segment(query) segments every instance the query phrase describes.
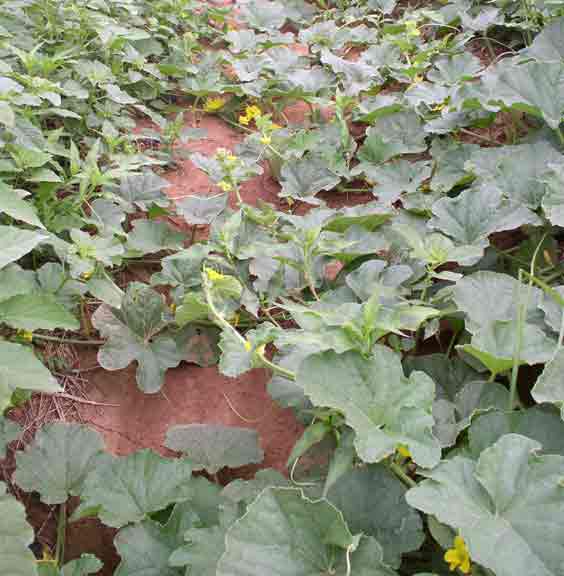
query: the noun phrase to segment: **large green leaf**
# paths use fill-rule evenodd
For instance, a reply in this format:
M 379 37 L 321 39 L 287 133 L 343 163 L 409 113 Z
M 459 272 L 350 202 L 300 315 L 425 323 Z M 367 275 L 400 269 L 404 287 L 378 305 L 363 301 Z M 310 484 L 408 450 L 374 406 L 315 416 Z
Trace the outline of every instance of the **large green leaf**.
M 543 453 L 564 455 L 564 425 L 557 410 L 548 405 L 543 405 L 521 410 L 508 412 L 503 409 L 491 411 L 485 414 L 480 414 L 473 420 L 468 432 L 468 446 L 473 457 L 478 458 L 481 452 L 495 443 L 505 434 L 513 433 L 525 436 L 540 443 Z
M 371 192 L 378 197 L 379 202 L 392 203 L 396 201 L 400 196 L 402 192 L 414 193 L 420 185 L 431 176 L 431 165 L 427 162 L 412 162 L 403 159 L 399 159 L 380 166 L 376 166 L 370 169 L 366 168 L 364 171 L 368 179 L 376 183 Z
M 142 174 L 131 174 L 123 178 L 120 186 L 116 193 L 118 197 L 123 201 L 127 211 L 134 212 L 136 207 L 147 211 L 151 204 L 155 204 L 164 208 L 170 202 L 163 191 L 170 185 L 168 181 L 162 178 L 152 171 L 148 171 Z
M 564 62 L 542 62 L 532 61 L 525 64 L 517 65 L 510 59 L 506 59 L 494 67 L 488 70 L 482 78 L 490 102 L 501 102 L 507 106 L 542 117 L 552 129 L 557 129 L 561 121 L 564 110 L 564 96 L 562 90 L 564 74 Z
M 226 550 L 219 562 L 216 576 L 263 576 L 267 574 L 274 576 L 317 576 L 333 572 L 344 576 L 346 570 L 343 561 L 347 547 L 354 548 L 354 540 L 340 512 L 326 500 L 311 501 L 304 497 L 299 489 L 285 488 L 266 488 L 247 509 L 247 513 L 228 530 L 225 540 Z M 375 553 L 370 566 L 371 571 L 364 572 L 359 569 L 351 573 L 360 575 L 389 576 L 396 574 L 384 565 Z M 351 559 L 354 567 L 356 552 Z
M 18 295 L 0 303 L 0 322 L 15 328 L 33 331 L 37 329 L 53 330 L 58 328 L 72 330 L 80 329 L 80 322 L 60 304 L 53 295 L 44 293 L 35 293 L 37 294 Z
M 213 474 L 223 467 L 236 468 L 249 464 L 262 462 L 264 454 L 259 445 L 257 432 L 253 429 L 232 427 L 212 424 L 190 424 L 170 427 L 167 432 L 165 446 L 170 449 L 186 454 L 190 459 L 195 470 L 204 469 Z
M 433 217 L 429 222 L 429 226 L 439 230 L 462 244 L 471 244 L 482 241 L 495 232 L 515 229 L 525 224 L 539 225 L 541 221 L 539 217 L 524 205 L 503 200 L 501 189 L 484 185 L 470 188 L 453 198 L 447 197 L 440 198 L 432 206 Z
M 0 573 L 4 576 L 37 576 L 36 562 L 32 552 L 28 547 L 34 540 L 33 528 L 27 523 L 25 507 L 6 491 L 6 485 L 0 481 Z
M 534 399 L 539 403 L 548 402 L 556 404 L 561 409 L 561 416 L 564 421 L 564 348 L 559 348 L 556 354 L 545 366 L 542 372 L 538 378 L 531 392 Z
M 531 365 L 546 362 L 550 360 L 554 352 L 555 342 L 548 338 L 543 331 L 534 324 L 526 323 L 519 329 L 517 324 L 513 321 L 495 321 L 484 326 L 473 335 L 470 343 L 456 347 L 476 358 L 485 365 L 492 374 L 496 374 L 509 370 L 513 365 L 518 350 L 518 363 Z
M 290 160 L 283 165 L 281 173 L 281 178 L 282 190 L 280 194 L 281 197 L 287 197 L 308 202 L 311 204 L 319 204 L 319 201 L 314 198 L 317 193 L 323 190 L 329 190 L 335 187 L 340 181 L 340 177 L 336 175 L 327 168 L 325 162 L 317 158 L 304 158 L 302 159 Z
M 27 492 L 38 491 L 42 501 L 48 504 L 59 504 L 65 502 L 70 495 L 79 495 L 86 477 L 93 467 L 104 448 L 104 443 L 100 435 L 94 430 L 76 423 L 55 422 L 44 426 L 37 434 L 32 444 L 28 445 L 25 451 L 16 453 L 16 470 L 13 478 L 19 487 Z
M 0 252 L 0 270 L 8 264 L 17 260 L 31 251 L 40 243 L 48 239 L 48 236 L 39 232 L 21 229 L 13 226 L 0 226 L 0 245 L 2 249 Z
M 490 569 L 498 576 L 509 576 L 534 574 L 540 576 L 559 576 L 564 562 L 564 549 L 561 545 L 561 536 L 564 529 L 564 492 L 562 486 L 564 471 L 564 456 L 536 455 L 541 445 L 531 439 L 515 434 L 509 434 L 502 437 L 491 447 L 482 452 L 477 462 L 460 456 L 444 462 L 433 470 L 423 473 L 428 479 L 409 491 L 406 496 L 409 504 L 457 530 L 465 540 L 472 560 Z
M 0 460 L 3 460 L 6 456 L 6 450 L 9 444 L 17 439 L 21 435 L 22 430 L 18 423 L 12 420 L 6 418 L 0 414 Z
M 506 321 L 513 320 L 517 317 L 518 309 L 518 291 L 521 290 L 522 305 L 525 305 L 525 296 L 528 288 L 521 284 L 514 278 L 506 274 L 484 270 L 462 277 L 455 285 L 452 296 L 459 310 L 466 314 L 466 329 L 473 333 L 496 321 Z M 536 309 L 541 297 L 541 291 L 532 286 L 527 310 L 530 315 Z M 487 299 L 477 299 L 476 294 L 489 294 Z
M 165 315 L 167 309 L 163 296 L 145 285 L 132 282 L 123 298 L 120 309 L 111 308 L 105 305 L 100 306 L 93 315 L 93 324 L 108 341 L 98 350 L 98 360 L 101 366 L 108 370 L 117 370 L 125 368 L 133 361 L 137 361 L 137 382 L 141 390 L 147 393 L 157 393 L 162 386 L 166 370 L 179 364 L 182 359 L 175 342 L 170 336 L 159 334 L 166 324 Z
M 32 204 L 26 201 L 11 187 L 0 181 L 0 213 L 4 213 L 15 219 L 40 228 L 44 228 Z
M 4 410 L 8 404 L 13 391 L 17 388 L 47 393 L 54 393 L 62 391 L 59 384 L 49 371 L 36 357 L 31 348 L 19 344 L 0 341 L 0 411 Z
M 525 51 L 526 55 L 532 56 L 540 62 L 557 62 L 564 61 L 564 16 L 554 20 L 546 25 L 538 35 L 534 39 L 531 45 Z
M 372 536 L 382 544 L 385 562 L 395 567 L 399 566 L 401 554 L 418 549 L 424 540 L 423 526 L 420 517 L 405 501 L 406 488 L 384 465 L 370 465 L 360 468 L 355 468 L 345 473 L 332 485 L 327 494 L 327 499 L 341 511 L 351 531 L 355 533 L 361 532 L 368 536 Z
M 217 564 L 225 550 L 225 539 L 226 529 L 222 526 L 215 526 L 207 528 L 189 529 L 184 536 L 187 542 L 184 546 L 180 547 L 171 554 L 169 561 L 169 565 L 173 567 L 186 567 L 188 574 L 193 573 L 199 576 L 216 576 Z
M 480 374 L 458 358 L 450 359 L 440 354 L 434 354 L 427 356 L 409 356 L 405 358 L 404 363 L 407 375 L 413 370 L 420 370 L 428 374 L 435 382 L 437 386 L 437 392 L 435 401 L 433 405 L 433 415 L 435 419 L 434 434 L 441 442 L 441 446 L 446 447 L 454 445 L 459 434 L 470 425 L 472 418 L 477 414 L 497 408 L 504 409 L 508 402 L 508 390 L 500 383 L 483 381 Z
M 158 252 L 162 250 L 178 250 L 182 248 L 185 235 L 177 230 L 174 229 L 165 222 L 146 220 L 136 220 L 133 224 L 133 229 L 128 233 L 126 247 L 131 251 L 143 254 Z
M 438 463 L 441 453 L 438 441 L 431 432 L 433 425 L 432 408 L 435 392 L 434 382 L 423 372 L 412 372 L 409 378 L 404 377 L 399 356 L 390 349 L 376 344 L 371 358 L 366 358 L 355 352 L 347 352 L 340 355 L 330 351 L 313 355 L 305 359 L 298 370 L 297 381 L 315 405 L 333 408 L 343 412 L 349 425 L 356 431 L 355 445 L 360 458 L 367 462 L 377 462 L 394 453 L 398 445 L 407 445 L 415 462 L 423 467 L 432 467 Z
M 177 210 L 180 214 L 189 224 L 196 225 L 210 225 L 226 208 L 229 197 L 228 194 L 219 194 L 212 196 L 204 196 L 200 195 L 192 196 L 188 196 L 175 200 Z
M 163 525 L 150 519 L 122 528 L 115 537 L 114 544 L 121 558 L 121 562 L 114 573 L 114 576 L 182 576 L 185 571 L 169 565 L 169 559 L 172 553 L 183 544 L 183 538 L 186 531 L 193 527 L 194 521 L 197 521 L 197 517 L 191 510 L 189 504 L 182 503 L 176 505 L 167 523 Z
M 161 510 L 174 503 L 186 500 L 191 496 L 191 463 L 183 459 L 166 459 L 150 450 L 142 450 L 124 457 L 107 456 L 100 460 L 94 469 L 86 476 L 81 495 L 82 503 L 76 515 L 94 511 L 105 525 L 118 528 L 130 523 L 141 521 L 151 513 Z

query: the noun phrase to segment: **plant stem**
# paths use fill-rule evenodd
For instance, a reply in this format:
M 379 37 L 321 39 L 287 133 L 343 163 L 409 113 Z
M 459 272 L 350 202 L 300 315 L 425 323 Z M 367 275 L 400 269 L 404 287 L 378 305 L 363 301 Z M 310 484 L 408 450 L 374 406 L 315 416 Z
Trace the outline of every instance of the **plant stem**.
M 56 554 L 55 559 L 58 566 L 62 566 L 64 563 L 65 549 L 66 527 L 66 521 L 67 517 L 66 510 L 66 501 L 65 503 L 60 504 L 59 511 L 57 527 L 57 531 Z
M 103 340 L 88 340 L 74 339 L 62 337 L 52 336 L 41 334 L 33 333 L 33 339 L 48 341 L 70 344 L 77 345 L 101 346 L 106 342 Z
M 410 488 L 417 486 L 417 482 L 407 475 L 401 466 L 394 462 L 389 462 L 388 466 L 393 473 L 407 486 Z
M 283 368 L 273 363 L 266 358 L 263 354 L 259 354 L 262 363 L 273 372 L 289 380 L 294 381 L 296 380 L 296 376 L 294 372 Z

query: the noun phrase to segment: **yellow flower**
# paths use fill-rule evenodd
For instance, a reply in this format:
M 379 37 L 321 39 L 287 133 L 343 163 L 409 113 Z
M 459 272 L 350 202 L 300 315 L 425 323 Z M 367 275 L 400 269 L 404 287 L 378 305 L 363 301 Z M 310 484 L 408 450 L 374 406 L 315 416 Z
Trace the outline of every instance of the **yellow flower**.
M 19 330 L 18 332 L 18 336 L 22 338 L 24 341 L 31 342 L 33 341 L 33 333 L 32 331 L 24 330 Z
M 81 274 L 81 278 L 85 280 L 89 280 L 92 276 L 93 275 L 93 271 L 88 271 Z
M 396 448 L 397 452 L 402 456 L 406 458 L 411 458 L 411 454 L 409 450 L 406 446 L 402 445 L 398 445 Z
M 277 124 L 273 123 L 271 126 L 271 130 L 273 130 L 273 131 L 282 129 L 282 126 L 281 126 Z
M 454 540 L 454 547 L 448 550 L 444 555 L 444 559 L 449 565 L 450 572 L 455 570 L 460 567 L 460 571 L 464 574 L 469 574 L 471 569 L 470 556 L 464 540 L 459 534 Z
M 244 346 L 246 351 L 250 352 L 252 348 L 252 345 L 250 341 L 246 340 L 245 341 Z
M 255 105 L 247 106 L 245 110 L 245 114 L 240 116 L 239 117 L 239 122 L 244 125 L 248 125 L 251 121 L 262 116 L 262 113 L 259 107 Z
M 232 154 L 228 155 L 226 159 L 227 159 L 228 162 L 233 163 L 237 161 L 237 156 L 236 156 Z
M 224 192 L 228 192 L 232 190 L 232 186 L 231 184 L 223 180 L 219 182 L 218 185 Z
M 225 100 L 216 96 L 215 98 L 207 98 L 204 107 L 204 112 L 214 112 L 223 108 L 225 104 Z
M 177 308 L 176 304 L 174 303 L 173 302 L 170 306 L 170 309 L 172 313 L 175 313 Z
M 206 268 L 205 271 L 208 278 L 211 282 L 219 281 L 225 278 L 224 274 L 219 273 L 214 270 L 210 268 Z
M 261 143 L 265 145 L 267 145 L 271 144 L 271 137 L 267 135 L 263 135 L 260 140 Z

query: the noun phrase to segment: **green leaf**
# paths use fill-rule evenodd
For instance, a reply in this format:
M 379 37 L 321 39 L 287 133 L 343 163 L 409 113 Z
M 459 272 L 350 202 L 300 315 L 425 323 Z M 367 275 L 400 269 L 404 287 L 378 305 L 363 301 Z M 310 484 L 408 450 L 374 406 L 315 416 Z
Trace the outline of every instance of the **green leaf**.
M 340 513 L 329 502 L 321 500 L 313 502 L 304 497 L 300 490 L 287 488 L 268 488 L 247 508 L 247 513 L 230 528 L 225 538 L 226 550 L 217 567 L 217 576 L 263 576 L 267 574 L 274 576 L 290 575 L 299 576 L 320 575 L 331 571 L 333 556 L 333 545 L 345 548 L 352 544 L 352 537 Z
M 170 185 L 168 181 L 162 178 L 152 171 L 148 171 L 141 174 L 131 174 L 123 178 L 119 188 L 116 192 L 117 196 L 122 199 L 128 212 L 135 212 L 135 206 L 146 212 L 152 203 L 158 206 L 165 207 L 169 204 L 169 200 L 163 190 Z
M 19 424 L 0 415 L 0 460 L 6 459 L 6 450 L 9 444 L 19 438 L 22 430 Z
M 561 416 L 564 421 L 564 380 L 562 376 L 564 373 L 564 348 L 559 348 L 556 354 L 545 366 L 542 372 L 535 383 L 531 393 L 536 402 L 540 403 L 547 402 L 556 404 L 561 410 Z
M 296 200 L 300 200 L 305 201 L 311 204 L 318 204 L 321 202 L 314 198 L 317 193 L 323 190 L 329 190 L 335 187 L 340 181 L 340 177 L 336 175 L 327 168 L 325 162 L 317 158 L 303 158 L 288 161 L 283 165 L 281 173 L 281 179 L 282 189 L 279 195 L 281 198 L 290 197 Z
M 407 375 L 413 370 L 420 370 L 428 374 L 435 382 L 437 386 L 437 393 L 433 408 L 433 415 L 435 419 L 434 435 L 440 440 L 442 448 L 454 445 L 459 434 L 470 425 L 471 420 L 479 413 L 495 409 L 504 409 L 508 403 L 508 391 L 503 385 L 495 382 L 488 382 L 481 380 L 481 375 L 459 358 L 450 359 L 440 354 L 433 354 L 428 356 L 414 356 L 405 358 L 404 364 Z
M 546 193 L 542 199 L 542 208 L 546 216 L 551 223 L 556 226 L 564 226 L 564 194 L 562 191 L 564 188 L 564 165 L 556 164 L 551 164 L 552 172 L 546 176 Z
M 552 172 L 551 166 L 561 161 L 561 153 L 546 141 L 542 140 L 533 144 L 522 144 L 514 146 L 505 146 L 488 151 L 481 149 L 475 151 L 465 166 L 478 176 L 480 184 L 490 190 L 500 189 L 498 195 L 502 192 L 511 204 L 522 204 L 524 208 L 538 209 L 547 190 L 547 178 Z
M 197 574 L 199 576 L 216 576 L 217 564 L 225 550 L 225 539 L 226 529 L 222 526 L 215 526 L 207 528 L 191 529 L 185 533 L 184 538 L 188 543 L 174 551 L 171 555 L 169 561 L 169 565 L 173 567 L 186 567 L 187 573 Z
M 210 473 L 215 473 L 223 467 L 236 468 L 249 464 L 262 462 L 264 455 L 259 445 L 257 431 L 252 429 L 209 424 L 190 424 L 170 427 L 166 435 L 165 446 L 172 450 L 184 453 L 189 457 L 195 471 L 204 469 Z
M 564 96 L 561 89 L 564 66 L 564 62 L 539 62 L 533 61 L 516 66 L 512 59 L 504 59 L 494 67 L 489 69 L 481 78 L 490 102 L 501 102 L 505 105 L 543 118 L 550 128 L 556 130 L 561 122 L 564 109 Z
M 516 320 L 518 308 L 517 296 L 520 286 L 518 280 L 506 274 L 483 270 L 466 276 L 458 281 L 453 290 L 452 297 L 459 310 L 466 314 L 466 328 L 469 332 L 474 333 L 492 323 L 496 321 L 503 321 Z M 527 311 L 530 315 L 537 308 L 541 295 L 540 289 L 532 287 Z M 475 294 L 489 294 L 487 299 L 477 299 Z M 521 292 L 523 300 L 527 288 L 521 284 Z
M 276 1 L 272 1 L 268 0 L 260 3 L 256 0 L 252 0 L 242 5 L 240 13 L 240 20 L 245 23 L 251 28 L 271 32 L 282 27 L 286 20 L 286 7 L 282 4 Z
M 80 328 L 80 322 L 62 306 L 52 294 L 40 293 L 35 294 L 17 295 L 0 303 L 0 322 L 8 325 L 14 328 L 32 331 L 38 329 L 53 330 L 58 328 L 70 330 L 76 330 Z
M 527 56 L 532 56 L 540 62 L 558 62 L 564 60 L 564 18 L 560 17 L 547 24 L 535 38 L 530 46 L 524 51 Z
M 254 478 L 249 480 L 237 479 L 232 481 L 223 489 L 222 494 L 226 499 L 235 503 L 244 503 L 248 505 L 252 503 L 259 495 L 264 490 L 269 487 L 288 487 L 291 485 L 289 480 L 276 470 L 268 468 L 257 471 Z
M 208 318 L 210 311 L 203 294 L 199 292 L 190 292 L 185 294 L 181 305 L 176 309 L 175 320 L 178 325 L 182 327 L 189 323 Z
M 188 196 L 175 200 L 178 213 L 190 224 L 195 225 L 209 225 L 226 209 L 229 196 L 226 194 L 219 194 L 212 196 Z
M 31 348 L 18 344 L 0 341 L 0 413 L 8 406 L 12 393 L 17 388 L 46 393 L 54 393 L 62 391 L 57 381 L 48 370 L 36 357 Z
M 166 524 L 162 525 L 150 519 L 122 528 L 115 537 L 114 544 L 121 558 L 121 562 L 114 573 L 114 576 L 183 576 L 185 571 L 169 566 L 169 559 L 172 553 L 183 544 L 183 537 L 186 531 L 191 528 L 197 517 L 190 509 L 190 504 L 181 503 L 176 505 L 170 518 Z
M 541 221 L 535 213 L 525 206 L 519 203 L 512 204 L 507 201 L 503 200 L 501 189 L 493 188 L 487 185 L 483 185 L 477 188 L 468 188 L 454 198 L 447 197 L 441 198 L 432 205 L 433 218 L 429 221 L 429 226 L 439 230 L 461 244 L 472 244 L 482 241 L 495 232 L 516 229 L 526 224 L 540 225 Z
M 62 571 L 62 576 L 87 576 L 99 572 L 103 566 L 102 562 L 95 556 L 91 554 L 83 554 L 78 558 L 70 561 L 63 566 Z
M 384 465 L 369 465 L 362 468 L 358 467 L 349 471 L 340 477 L 327 493 L 327 499 L 341 511 L 352 533 L 362 533 L 367 536 L 372 536 L 383 546 L 385 563 L 397 568 L 400 564 L 401 554 L 418 549 L 424 541 L 423 525 L 420 517 L 405 501 L 406 488 Z
M 137 360 L 137 384 L 146 393 L 155 393 L 159 391 L 164 381 L 164 375 L 167 369 L 178 365 L 182 358 L 173 339 L 167 335 L 158 335 L 166 325 L 165 316 L 167 309 L 163 296 L 143 284 L 131 283 L 128 287 L 120 309 L 110 308 L 105 305 L 100 306 L 92 316 L 93 324 L 108 341 L 98 350 L 98 360 L 101 366 L 108 370 L 120 370 Z
M 470 343 L 456 348 L 478 359 L 493 374 L 498 374 L 512 368 L 517 348 L 518 326 L 514 321 L 495 321 L 484 326 L 474 334 Z M 553 354 L 555 342 L 548 338 L 541 329 L 532 324 L 526 323 L 521 328 L 521 340 L 519 354 L 519 364 L 534 364 L 548 362 Z
M 49 238 L 48 236 L 39 232 L 26 230 L 10 226 L 0 226 L 0 246 L 2 246 L 0 253 L 0 270 L 9 263 L 14 262 L 34 249 L 39 244 Z
M 431 467 L 437 464 L 440 458 L 440 445 L 431 432 L 433 426 L 432 407 L 435 391 L 434 382 L 423 372 L 413 372 L 408 379 L 404 376 L 399 357 L 391 350 L 380 345 L 375 345 L 372 358 L 365 358 L 356 352 L 347 352 L 340 355 L 330 351 L 310 356 L 303 361 L 297 373 L 297 384 L 301 386 L 315 405 L 337 409 L 343 412 L 349 425 L 356 431 L 355 445 L 360 458 L 366 462 L 377 462 L 394 453 L 398 445 L 407 445 L 415 462 L 424 467 Z
M 517 411 L 508 412 L 501 409 L 478 415 L 473 421 L 468 433 L 468 445 L 472 456 L 477 459 L 481 452 L 495 443 L 505 434 L 514 433 L 531 439 L 541 444 L 542 448 L 542 453 L 564 455 L 564 425 L 557 410 L 548 405 L 543 406 L 534 406 L 530 408 Z
M 134 221 L 132 230 L 128 233 L 126 246 L 129 250 L 143 254 L 148 254 L 158 252 L 162 250 L 178 250 L 182 248 L 185 237 L 186 235 L 174 229 L 165 222 L 145 220 L 138 220 Z
M 0 213 L 5 213 L 16 220 L 22 221 L 36 227 L 45 228 L 39 218 L 33 205 L 21 198 L 15 190 L 0 180 Z
M 127 524 L 142 521 L 150 514 L 164 509 L 171 504 L 188 500 L 191 495 L 191 481 L 192 466 L 190 462 L 184 459 L 167 459 L 146 448 L 124 457 L 116 457 L 108 455 L 99 461 L 96 466 L 86 477 L 81 494 L 81 504 L 74 517 L 79 517 L 93 509 L 104 524 L 111 527 L 119 528 Z
M 26 511 L 23 505 L 7 492 L 5 483 L 0 482 L 0 573 L 6 576 L 37 576 L 36 562 L 33 554 L 28 546 L 34 541 L 34 533 L 26 518 Z
M 564 493 L 562 487 L 562 478 L 564 474 L 564 456 L 540 456 L 536 454 L 541 446 L 536 442 L 520 435 L 509 434 L 502 437 L 491 447 L 482 452 L 477 462 L 458 456 L 442 463 L 433 470 L 421 472 L 428 478 L 405 495 L 409 504 L 457 530 L 465 540 L 472 560 L 491 570 L 498 576 L 514 576 L 518 574 L 534 574 L 540 576 L 558 576 L 564 561 L 564 549 L 559 545 L 564 527 Z
M 369 180 L 377 183 L 371 192 L 382 202 L 389 204 L 393 203 L 400 197 L 402 192 L 414 193 L 420 185 L 431 176 L 431 165 L 427 162 L 412 162 L 403 159 L 399 159 L 380 166 L 376 166 L 372 168 L 365 168 L 364 172 Z
M 97 432 L 85 426 L 73 423 L 56 422 L 44 426 L 38 431 L 34 440 L 24 451 L 16 453 L 16 470 L 13 479 L 21 489 L 29 492 L 38 491 L 42 501 L 47 504 L 59 504 L 67 501 L 70 495 L 79 495 L 86 477 L 96 464 L 97 458 L 104 450 L 104 442 Z

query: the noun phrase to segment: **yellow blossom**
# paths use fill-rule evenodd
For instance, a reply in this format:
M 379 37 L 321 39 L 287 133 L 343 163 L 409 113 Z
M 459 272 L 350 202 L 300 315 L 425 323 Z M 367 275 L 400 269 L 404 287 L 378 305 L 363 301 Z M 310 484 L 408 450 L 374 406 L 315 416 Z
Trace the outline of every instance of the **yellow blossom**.
M 211 282 L 219 281 L 225 278 L 226 277 L 222 274 L 210 268 L 206 268 L 205 271 L 208 278 Z
M 237 156 L 233 155 L 234 154 L 229 154 L 226 159 L 227 159 L 228 162 L 233 163 L 237 161 Z
M 89 280 L 92 276 L 93 275 L 93 271 L 88 271 L 81 274 L 81 278 L 85 280 Z
M 262 117 L 262 113 L 259 107 L 255 105 L 251 105 L 246 107 L 244 115 L 239 116 L 239 122 L 244 125 L 248 125 L 252 120 Z
M 454 547 L 446 551 L 444 555 L 444 559 L 449 565 L 450 571 L 455 571 L 458 567 L 463 574 L 469 574 L 471 570 L 470 556 L 464 540 L 459 534 L 454 540 Z
M 176 304 L 174 303 L 173 302 L 170 306 L 170 309 L 172 313 L 175 313 L 177 308 Z
M 219 182 L 218 185 L 224 192 L 228 192 L 232 190 L 232 185 L 228 182 L 222 180 L 222 181 Z
M 271 126 L 271 130 L 275 131 L 278 130 L 282 129 L 282 126 L 281 126 L 277 124 L 273 123 Z
M 399 444 L 396 448 L 397 452 L 402 456 L 406 458 L 411 458 L 411 454 L 408 448 L 404 445 Z
M 271 137 L 267 135 L 263 135 L 260 140 L 261 143 L 265 145 L 267 145 L 271 144 Z
M 245 340 L 244 346 L 246 351 L 251 351 L 252 347 L 252 345 L 250 341 L 249 340 Z
M 33 338 L 33 333 L 32 331 L 24 330 L 19 330 L 18 332 L 18 336 L 22 338 L 24 340 L 28 342 L 32 342 Z
M 225 104 L 225 100 L 216 96 L 215 98 L 207 98 L 204 107 L 204 112 L 214 112 L 223 108 Z

